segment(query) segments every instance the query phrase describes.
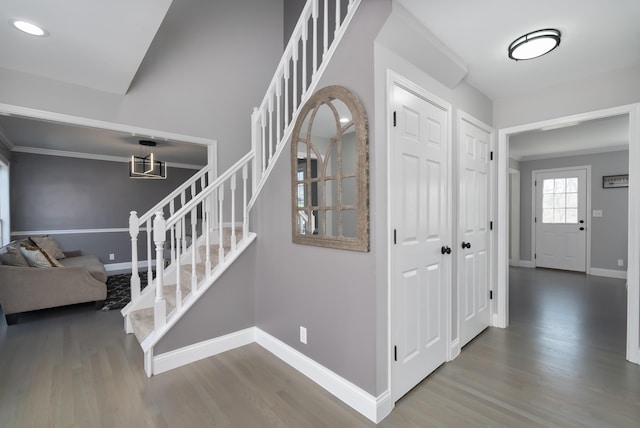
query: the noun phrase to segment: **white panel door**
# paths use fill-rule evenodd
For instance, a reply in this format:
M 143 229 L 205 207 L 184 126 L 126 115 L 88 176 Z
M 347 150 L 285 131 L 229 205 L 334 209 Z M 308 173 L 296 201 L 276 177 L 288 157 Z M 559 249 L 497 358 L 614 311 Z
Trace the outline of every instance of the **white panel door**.
M 490 325 L 489 279 L 489 206 L 490 170 L 490 152 L 491 148 L 490 133 L 465 120 L 461 120 L 458 150 L 459 154 L 459 196 L 458 235 L 459 239 L 458 260 L 458 277 L 460 328 L 460 346 L 463 346 Z
M 392 369 L 392 387 L 394 401 L 400 398 L 446 360 L 448 336 L 447 319 L 450 313 L 448 298 L 450 275 L 450 239 L 448 200 L 449 188 L 448 180 L 449 160 L 448 112 L 411 92 L 398 86 L 394 86 L 392 104 L 395 111 L 396 125 L 392 129 L 391 148 L 392 154 L 390 199 L 392 224 L 394 228 L 395 243 L 392 249 L 392 293 L 392 338 L 394 346 Z
M 535 264 L 540 267 L 586 272 L 586 234 L 587 194 L 586 190 L 587 176 L 587 170 L 582 168 L 569 170 L 545 172 L 536 172 L 535 177 L 536 201 L 535 225 L 536 235 Z

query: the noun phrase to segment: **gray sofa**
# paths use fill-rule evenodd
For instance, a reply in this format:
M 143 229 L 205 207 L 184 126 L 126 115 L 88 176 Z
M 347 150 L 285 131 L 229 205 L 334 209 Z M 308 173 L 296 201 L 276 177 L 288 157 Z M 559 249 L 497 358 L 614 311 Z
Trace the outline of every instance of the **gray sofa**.
M 20 245 L 20 240 L 0 249 L 0 303 L 8 324 L 16 324 L 18 313 L 66 305 L 95 301 L 98 309 L 102 307 L 102 303 L 106 298 L 107 289 L 106 284 L 107 276 L 104 266 L 96 256 L 88 255 L 83 255 L 78 251 L 60 253 L 59 258 L 55 261 L 56 267 L 34 267 L 23 263 L 16 254 L 15 248 Z M 33 244 L 31 240 L 22 241 Z

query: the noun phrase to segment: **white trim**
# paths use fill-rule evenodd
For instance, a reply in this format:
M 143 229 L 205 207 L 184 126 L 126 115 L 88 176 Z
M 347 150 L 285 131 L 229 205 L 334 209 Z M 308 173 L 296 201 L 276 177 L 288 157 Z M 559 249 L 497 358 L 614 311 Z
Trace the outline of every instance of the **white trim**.
M 10 163 L 0 154 L 0 245 L 5 245 L 9 243 L 11 239 L 10 236 L 11 225 L 10 194 Z
M 457 338 L 451 342 L 449 352 L 449 357 L 448 361 L 451 361 L 458 357 L 461 351 L 460 343 L 460 339 L 459 337 Z
M 536 216 L 537 204 L 537 189 L 535 184 L 538 178 L 538 174 L 547 173 L 571 171 L 584 169 L 586 177 L 585 189 L 586 193 L 586 202 L 585 225 L 586 229 L 585 244 L 585 273 L 590 275 L 591 271 L 591 196 L 592 189 L 591 176 L 591 165 L 581 165 L 581 166 L 558 168 L 532 170 L 531 190 L 532 194 L 531 233 L 531 256 L 537 253 L 537 230 L 538 223 L 534 222 Z M 534 267 L 537 266 L 535 256 L 533 260 Z
M 518 264 L 519 267 L 528 268 L 535 268 L 535 265 L 533 261 L 529 260 L 520 260 Z
M 390 414 L 394 406 L 389 389 L 376 397 L 349 381 L 257 327 L 251 327 L 245 329 L 154 356 L 152 348 L 145 352 L 145 370 L 155 375 L 234 349 L 253 343 L 256 343 L 329 392 L 349 406 L 372 421 L 377 423 Z
M 133 126 L 69 115 L 13 105 L 0 103 L 0 113 L 27 117 L 37 119 L 87 127 L 103 129 L 127 133 L 140 137 L 154 139 L 164 139 L 184 142 L 202 145 L 207 145 L 214 144 L 215 140 L 178 134 L 170 132 L 154 130 Z
M 391 412 L 393 405 L 389 388 L 378 397 L 374 396 L 298 351 L 281 341 L 256 327 L 256 342 L 261 346 L 309 378 L 342 401 L 375 423 L 379 422 Z
M 130 271 L 132 268 L 132 262 L 123 262 L 119 263 L 104 264 L 106 272 L 119 271 Z M 149 264 L 147 260 L 142 260 L 138 262 L 138 268 L 147 268 Z M 152 267 L 155 267 L 155 258 L 151 262 Z
M 498 230 L 499 236 L 498 247 L 498 311 L 497 318 L 501 327 L 508 326 L 508 294 L 509 290 L 508 271 L 506 248 L 508 248 L 508 209 L 506 193 L 509 165 L 508 166 L 509 153 L 508 140 L 510 135 L 526 131 L 537 130 L 545 126 L 553 126 L 578 121 L 584 121 L 622 115 L 629 115 L 629 166 L 640 165 L 640 103 L 631 104 L 522 125 L 499 129 L 498 134 L 498 151 L 502 157 L 498 167 Z M 636 180 L 637 168 L 630 168 L 628 241 L 627 300 L 627 333 L 626 356 L 627 360 L 640 365 L 640 186 Z
M 5 134 L 3 129 L 1 127 L 0 130 L 0 146 L 5 146 L 8 150 L 12 151 L 13 150 L 15 146 Z
M 48 230 L 37 230 L 15 231 L 11 232 L 11 236 L 45 235 L 55 235 L 78 234 L 112 233 L 129 233 L 129 228 L 104 228 L 102 229 L 70 229 Z M 146 231 L 146 228 L 140 228 L 140 231 Z
M 514 157 L 514 159 L 520 162 L 523 162 L 535 160 L 551 159 L 567 157 L 572 157 L 584 155 L 606 153 L 621 151 L 626 151 L 629 149 L 628 145 L 618 145 L 606 147 L 577 150 L 562 152 L 554 153 L 550 153 L 535 155 L 525 156 L 520 158 Z
M 219 337 L 218 337 L 154 356 L 153 361 L 153 374 L 155 375 L 216 355 L 255 342 L 256 330 L 255 326 Z
M 594 268 L 592 267 L 590 270 L 590 275 L 594 276 L 598 276 L 612 278 L 623 279 L 627 279 L 627 271 L 615 270 L 610 269 Z
M 516 169 L 510 168 L 509 175 L 511 190 L 509 196 L 511 216 L 510 219 L 510 246 L 511 250 L 509 255 L 510 259 L 509 265 L 513 266 L 518 266 L 520 262 L 520 182 L 521 178 L 520 171 Z
M 41 155 L 67 157 L 83 159 L 125 163 L 129 163 L 131 159 L 130 157 L 124 157 L 86 153 L 57 150 L 23 146 L 16 146 L 13 151 L 17 152 Z M 205 166 L 203 165 L 188 164 L 171 162 L 166 162 L 167 167 L 200 170 Z

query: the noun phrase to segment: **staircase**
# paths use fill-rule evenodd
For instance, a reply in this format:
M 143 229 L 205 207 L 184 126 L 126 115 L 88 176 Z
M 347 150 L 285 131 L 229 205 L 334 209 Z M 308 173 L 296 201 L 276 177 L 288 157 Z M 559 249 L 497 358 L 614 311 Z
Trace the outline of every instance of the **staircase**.
M 321 77 L 358 7 L 362 0 L 308 0 L 303 10 L 261 105 L 254 109 L 251 119 L 251 150 L 230 168 L 217 177 L 211 165 L 205 167 L 146 213 L 140 216 L 132 210 L 129 221 L 132 253 L 131 301 L 121 312 L 125 320 L 125 332 L 135 334 L 145 354 L 145 370 L 148 376 L 154 374 L 153 347 L 242 253 L 256 238 L 256 234 L 250 231 L 249 213 L 291 135 L 299 110 L 316 88 Z M 139 254 L 145 251 L 149 286 L 140 291 Z M 145 238 L 139 246 L 140 234 Z

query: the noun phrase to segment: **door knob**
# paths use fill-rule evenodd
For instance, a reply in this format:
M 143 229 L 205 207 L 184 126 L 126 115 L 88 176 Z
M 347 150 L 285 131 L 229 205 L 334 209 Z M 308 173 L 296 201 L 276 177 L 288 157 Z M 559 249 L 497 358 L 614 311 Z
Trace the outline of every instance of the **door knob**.
M 579 223 L 583 224 L 584 222 L 584 220 L 579 220 Z
M 586 229 L 584 227 L 580 227 L 579 230 L 581 230 L 581 231 Z
M 441 252 L 443 255 L 446 254 L 451 254 L 451 248 L 447 246 L 442 246 L 441 248 Z
M 465 248 L 469 249 L 471 248 L 471 244 L 467 242 L 464 242 L 463 240 L 462 244 L 462 248 L 465 249 Z

